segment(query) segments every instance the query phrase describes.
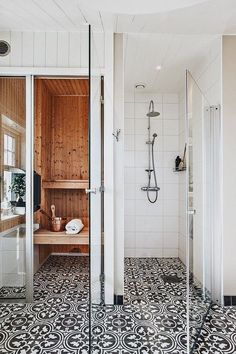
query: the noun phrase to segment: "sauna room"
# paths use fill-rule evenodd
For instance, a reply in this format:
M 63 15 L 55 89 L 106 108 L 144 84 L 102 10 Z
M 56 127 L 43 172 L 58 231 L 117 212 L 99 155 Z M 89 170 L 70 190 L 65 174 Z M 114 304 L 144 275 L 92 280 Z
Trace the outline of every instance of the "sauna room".
M 88 130 L 89 96 L 89 83 L 88 78 L 76 78 L 36 77 L 34 81 L 35 98 L 34 105 L 34 170 L 40 178 L 40 182 L 35 182 L 35 192 L 40 195 L 40 207 L 34 214 L 34 224 L 38 224 L 39 228 L 34 233 L 34 269 L 36 272 L 49 256 L 70 255 L 87 255 L 89 251 L 89 235 L 88 231 L 89 221 L 89 214 L 88 197 L 85 192 L 88 187 Z M 37 184 L 40 184 L 40 191 L 37 191 Z

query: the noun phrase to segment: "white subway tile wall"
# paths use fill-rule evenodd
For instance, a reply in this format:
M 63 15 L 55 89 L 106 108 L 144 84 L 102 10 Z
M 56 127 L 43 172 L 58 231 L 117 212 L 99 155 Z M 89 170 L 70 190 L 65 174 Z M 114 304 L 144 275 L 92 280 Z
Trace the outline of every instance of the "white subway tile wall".
M 178 257 L 179 239 L 179 174 L 173 172 L 174 165 L 176 156 L 180 154 L 179 147 L 179 133 L 180 129 L 179 120 L 179 99 L 178 94 L 144 94 L 140 93 L 136 94 L 131 93 L 125 96 L 125 256 L 130 257 Z M 148 120 L 146 116 L 151 98 L 155 102 L 155 110 L 160 111 L 160 116 L 156 118 L 151 118 L 151 134 L 156 133 L 158 135 L 155 146 L 155 160 L 158 184 L 160 190 L 158 199 L 155 204 L 151 204 L 147 199 L 146 193 L 140 190 L 142 187 L 147 185 L 147 172 L 144 171 L 148 166 L 148 149 L 146 144 Z

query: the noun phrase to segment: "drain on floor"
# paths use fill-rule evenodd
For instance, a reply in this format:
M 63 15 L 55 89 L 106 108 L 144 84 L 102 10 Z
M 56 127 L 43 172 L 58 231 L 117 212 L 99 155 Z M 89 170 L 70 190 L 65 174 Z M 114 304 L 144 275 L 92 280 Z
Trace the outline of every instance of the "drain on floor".
M 167 276 L 162 276 L 163 281 L 166 283 L 180 283 L 181 281 L 181 279 L 176 275 L 165 275 Z

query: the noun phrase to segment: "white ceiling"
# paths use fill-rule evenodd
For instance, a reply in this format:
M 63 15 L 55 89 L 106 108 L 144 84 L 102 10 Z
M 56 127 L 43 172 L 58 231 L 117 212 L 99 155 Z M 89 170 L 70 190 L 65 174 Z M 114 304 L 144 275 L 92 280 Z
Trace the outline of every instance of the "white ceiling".
M 183 73 L 186 68 L 193 70 L 197 64 L 205 54 L 210 41 L 218 34 L 236 34 L 236 0 L 126 0 L 0 0 L 0 30 L 41 31 L 78 31 L 86 24 L 91 24 L 94 30 L 99 31 L 111 30 L 115 32 L 121 32 L 128 33 L 126 45 L 126 89 L 131 90 L 136 82 L 143 81 L 147 84 L 147 91 L 174 91 L 179 90 L 180 85 L 183 81 Z M 164 67 L 159 73 L 154 69 L 160 64 Z
M 205 35 L 186 35 L 144 34 L 127 34 L 125 46 L 125 90 L 133 93 L 135 84 L 140 83 L 145 83 L 146 87 L 143 92 L 170 92 L 178 93 L 183 88 L 185 80 L 185 70 L 188 69 L 193 73 L 197 72 L 202 62 L 208 57 L 211 50 L 216 47 L 216 52 L 220 45 L 219 36 Z M 157 65 L 163 66 L 160 71 L 156 70 Z
M 80 0 L 81 4 L 90 9 L 108 13 L 119 14 L 137 15 L 144 14 L 157 13 L 175 10 L 178 9 L 194 5 L 198 3 L 206 2 L 208 0 L 146 0 L 145 1 L 129 0 L 130 1 L 124 0 L 115 1 L 107 0 L 89 0 L 91 1 L 84 0 Z
M 143 15 L 133 15 L 117 14 L 116 11 L 120 10 L 124 3 L 128 6 L 126 12 L 131 11 L 131 6 L 134 0 L 108 0 L 113 6 L 113 13 L 108 12 L 109 8 L 105 11 L 101 8 L 91 9 L 96 0 L 0 0 L 0 11 L 1 17 L 0 30 L 11 30 L 74 31 L 80 29 L 81 24 L 90 23 L 94 29 L 103 31 L 108 29 L 118 32 L 172 33 L 179 34 L 203 34 L 236 33 L 236 0 L 209 0 L 194 4 L 201 0 L 188 0 L 188 4 L 193 6 L 184 6 L 187 0 L 165 0 L 165 2 L 158 0 L 135 0 L 135 4 L 136 8 L 135 13 L 142 11 Z M 105 4 L 107 0 L 97 0 L 101 7 Z M 179 7 L 182 1 L 182 7 L 173 10 L 174 6 Z M 151 10 L 152 14 L 145 14 Z M 152 8 L 148 5 L 152 4 Z M 169 9 L 169 11 L 162 11 Z

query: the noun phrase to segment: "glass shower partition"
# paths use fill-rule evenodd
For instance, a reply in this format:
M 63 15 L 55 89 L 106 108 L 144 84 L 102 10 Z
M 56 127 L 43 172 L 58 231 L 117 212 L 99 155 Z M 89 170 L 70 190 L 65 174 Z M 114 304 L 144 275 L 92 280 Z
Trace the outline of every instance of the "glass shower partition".
M 32 97 L 31 76 L 25 77 L 1 76 L 0 81 L 0 127 L 1 137 L 0 172 L 1 200 L 0 229 L 0 302 L 13 301 L 32 301 L 32 210 L 33 206 L 32 197 L 32 164 L 30 156 L 32 149 L 32 124 L 31 120 L 32 116 L 31 103 Z M 28 148 L 26 152 L 26 145 Z
M 102 72 L 103 63 L 101 62 L 103 55 L 101 55 L 102 49 L 103 37 L 102 33 L 96 33 L 90 28 L 90 116 L 90 167 L 90 183 L 88 192 L 90 197 L 90 286 L 90 348 L 91 352 L 98 350 L 97 343 L 99 334 L 96 330 L 96 324 L 97 318 L 101 315 L 105 301 L 104 296 L 104 247 L 103 242 L 104 214 L 104 146 L 104 78 Z
M 186 73 L 186 114 L 187 136 L 187 215 L 187 265 L 188 297 L 187 302 L 188 318 L 189 353 L 193 353 L 197 344 L 197 340 L 204 322 L 205 318 L 209 311 L 212 301 L 213 263 L 213 238 L 208 225 L 213 223 L 213 218 L 209 218 L 210 208 L 208 195 L 212 192 L 209 183 L 210 169 L 207 170 L 206 165 L 209 143 L 209 138 L 206 133 L 207 131 L 207 122 L 209 118 L 210 107 L 209 103 L 191 74 L 188 70 Z

